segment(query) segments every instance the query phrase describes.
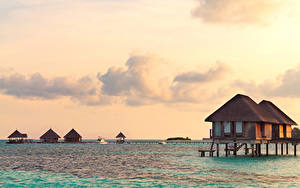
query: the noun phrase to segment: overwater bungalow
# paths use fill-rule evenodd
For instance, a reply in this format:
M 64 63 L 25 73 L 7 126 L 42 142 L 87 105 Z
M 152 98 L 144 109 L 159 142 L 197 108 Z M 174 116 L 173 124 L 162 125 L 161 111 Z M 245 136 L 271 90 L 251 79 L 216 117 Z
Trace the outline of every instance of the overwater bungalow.
M 245 154 L 247 154 L 249 150 L 252 150 L 252 155 L 261 155 L 261 144 L 266 144 L 266 155 L 268 155 L 268 143 L 275 143 L 276 156 L 277 153 L 278 144 L 281 144 L 281 154 L 283 154 L 283 144 L 286 144 L 286 151 L 288 154 L 288 144 L 291 143 L 295 145 L 294 149 L 296 155 L 296 144 L 299 142 L 291 138 L 292 125 L 298 125 L 281 110 L 275 105 L 272 102 L 264 100 L 258 104 L 249 97 L 244 95 L 238 94 L 205 119 L 206 122 L 212 122 L 212 128 L 210 132 L 210 138 L 212 139 L 212 143 L 210 151 L 210 155 L 213 155 L 214 150 L 212 145 L 217 144 L 217 157 L 219 154 L 219 144 L 225 144 L 226 157 L 231 151 L 236 155 L 238 150 L 245 146 Z M 228 144 L 232 144 L 233 148 L 228 148 Z M 247 148 L 249 143 L 252 148 Z M 205 152 L 202 149 L 202 154 Z
M 81 142 L 82 138 L 82 136 L 73 129 L 71 131 L 67 133 L 64 137 L 64 142 L 69 142 L 74 143 Z
M 117 143 L 120 144 L 124 143 L 125 141 L 126 136 L 121 132 L 116 136 L 117 140 Z
M 8 136 L 8 140 L 9 139 L 7 143 L 23 143 L 27 142 L 27 134 L 21 133 L 17 130 L 15 130 L 12 134 Z
M 59 135 L 50 128 L 49 130 L 40 137 L 41 141 L 41 142 L 48 143 L 57 143 L 59 138 L 61 138 Z

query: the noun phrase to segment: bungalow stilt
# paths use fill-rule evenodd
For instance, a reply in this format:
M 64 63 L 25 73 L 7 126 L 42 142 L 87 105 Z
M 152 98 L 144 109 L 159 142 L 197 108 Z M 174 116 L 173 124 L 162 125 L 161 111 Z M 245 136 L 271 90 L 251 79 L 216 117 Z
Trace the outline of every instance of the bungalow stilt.
M 246 143 L 245 145 L 245 155 L 248 155 L 249 151 L 248 145 Z
M 281 155 L 283 155 L 283 146 L 284 146 L 282 142 L 281 144 Z
M 286 153 L 288 156 L 288 143 L 286 143 Z
M 236 155 L 237 157 L 237 143 L 234 143 L 234 153 L 233 151 L 235 157 Z
M 277 157 L 278 153 L 278 144 L 276 142 L 275 147 L 275 154 Z
M 228 157 L 228 144 L 226 142 L 225 147 L 225 156 Z
M 267 142 L 266 147 L 266 156 L 270 155 L 269 154 L 269 146 L 268 148 L 269 144 Z

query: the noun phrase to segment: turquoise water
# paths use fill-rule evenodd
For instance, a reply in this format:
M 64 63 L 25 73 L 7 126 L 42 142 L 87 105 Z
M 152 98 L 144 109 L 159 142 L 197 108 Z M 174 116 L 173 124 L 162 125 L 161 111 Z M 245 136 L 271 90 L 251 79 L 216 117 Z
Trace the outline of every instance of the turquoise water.
M 203 158 L 199 157 L 197 150 L 200 145 L 188 144 L 169 144 L 165 145 L 149 144 L 125 144 L 121 145 L 113 144 L 104 145 L 89 143 L 91 144 L 25 144 L 13 145 L 0 142 L 0 187 L 60 187 L 64 186 L 69 187 L 197 187 L 202 186 L 213 187 L 243 187 L 247 186 L 256 187 L 300 187 L 300 157 L 294 157 L 290 146 L 289 156 L 249 157 L 245 156 L 212 158 L 208 157 Z M 273 147 L 271 147 L 271 154 L 275 153 Z M 201 147 L 209 147 L 206 145 L 201 145 Z M 238 154 L 242 155 L 242 151 Z

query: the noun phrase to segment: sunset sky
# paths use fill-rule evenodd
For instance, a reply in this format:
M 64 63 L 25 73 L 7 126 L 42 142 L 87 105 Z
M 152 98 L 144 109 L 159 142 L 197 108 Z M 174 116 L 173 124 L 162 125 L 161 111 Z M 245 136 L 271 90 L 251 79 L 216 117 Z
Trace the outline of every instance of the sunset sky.
M 186 136 L 196 139 L 209 136 L 210 124 L 203 121 L 206 117 L 237 93 L 248 95 L 257 102 L 264 99 L 272 101 L 298 123 L 300 122 L 300 0 L 108 0 L 10 0 L 0 2 L 0 138 L 5 138 L 17 128 L 21 132 L 27 133 L 30 138 L 38 138 L 51 127 L 62 137 L 73 127 L 85 138 L 113 138 L 121 131 L 129 138 L 159 138 L 163 139 L 173 136 Z

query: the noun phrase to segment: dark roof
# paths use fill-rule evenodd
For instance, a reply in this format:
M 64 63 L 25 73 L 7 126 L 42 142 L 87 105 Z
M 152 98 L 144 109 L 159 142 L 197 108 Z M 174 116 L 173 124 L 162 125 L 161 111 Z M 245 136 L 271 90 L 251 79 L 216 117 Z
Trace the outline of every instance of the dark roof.
M 55 138 L 60 138 L 60 136 L 51 129 L 50 129 L 40 137 L 40 139 Z
M 82 138 L 81 135 L 80 135 L 73 129 L 65 135 L 64 138 Z
M 115 137 L 118 138 L 126 138 L 124 134 L 121 132 Z
M 27 134 L 23 134 L 21 133 L 17 130 L 15 130 L 12 134 L 7 137 L 10 138 L 27 138 Z
M 264 100 L 259 103 L 260 107 L 261 106 L 266 110 L 275 118 L 276 118 L 279 123 L 284 124 L 292 125 L 296 125 L 298 124 L 289 117 L 275 105 L 272 102 Z
M 244 95 L 238 94 L 235 96 L 222 106 L 218 109 L 215 112 L 205 119 L 205 121 L 211 122 L 218 121 L 239 121 L 260 122 L 275 123 L 279 123 L 277 119 L 275 118 L 263 108 L 255 102 L 249 97 Z

